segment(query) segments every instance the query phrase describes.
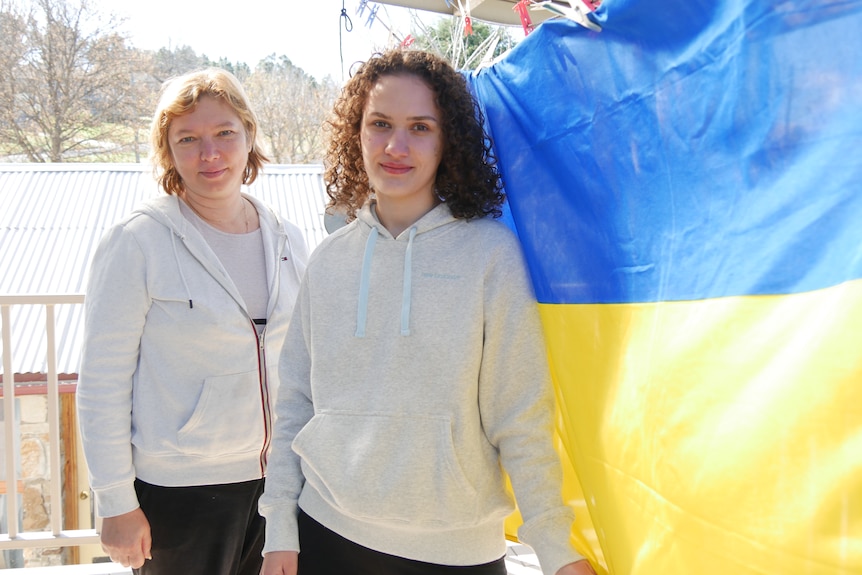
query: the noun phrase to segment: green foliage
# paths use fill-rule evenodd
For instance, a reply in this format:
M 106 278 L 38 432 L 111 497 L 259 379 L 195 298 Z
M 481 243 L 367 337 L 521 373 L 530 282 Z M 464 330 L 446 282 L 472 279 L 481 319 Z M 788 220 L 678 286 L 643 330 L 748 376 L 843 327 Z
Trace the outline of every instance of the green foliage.
M 454 16 L 439 19 L 433 26 L 427 27 L 419 19 L 414 19 L 415 37 L 415 47 L 435 53 L 448 59 L 453 66 L 462 70 L 474 70 L 484 63 L 500 56 L 512 47 L 514 43 L 507 27 L 488 24 L 480 21 L 472 21 L 472 34 L 466 34 L 464 19 Z
M 191 47 L 185 45 L 177 48 L 171 48 L 163 47 L 150 55 L 151 59 L 151 73 L 155 81 L 160 84 L 171 78 L 206 66 L 206 58 L 197 54 Z
M 222 57 L 217 61 L 208 60 L 204 55 L 205 65 L 209 67 L 215 67 L 223 69 L 233 74 L 241 82 L 245 82 L 251 74 L 252 71 L 248 64 L 241 62 L 231 62 L 226 58 Z

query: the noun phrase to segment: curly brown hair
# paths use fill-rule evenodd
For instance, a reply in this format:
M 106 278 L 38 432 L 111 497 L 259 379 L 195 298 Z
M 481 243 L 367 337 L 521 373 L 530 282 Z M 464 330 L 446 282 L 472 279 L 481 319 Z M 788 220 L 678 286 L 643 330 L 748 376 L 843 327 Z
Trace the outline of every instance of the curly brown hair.
M 437 107 L 440 111 L 443 143 L 442 158 L 436 174 L 435 189 L 437 196 L 447 204 L 455 218 L 469 219 L 491 215 L 499 218 L 505 197 L 490 138 L 483 128 L 484 119 L 481 110 L 469 91 L 464 77 L 442 58 L 426 51 L 399 48 L 376 54 L 358 67 L 344 87 L 325 125 L 329 138 L 324 160 L 326 189 L 330 198 L 329 209 L 345 212 L 349 222 L 373 193 L 363 162 L 360 141 L 360 130 L 369 92 L 383 76 L 412 75 L 422 80 L 434 94 Z
M 164 84 L 151 124 L 151 158 L 158 181 L 167 194 L 183 194 L 183 182 L 174 165 L 168 140 L 168 131 L 174 118 L 191 112 L 201 97 L 208 96 L 222 99 L 235 111 L 243 123 L 248 141 L 252 144 L 243 176 L 242 184 L 252 184 L 265 163 L 269 161 L 258 142 L 258 120 L 251 108 L 248 97 L 238 79 L 229 72 L 218 68 L 205 68 L 171 79 Z

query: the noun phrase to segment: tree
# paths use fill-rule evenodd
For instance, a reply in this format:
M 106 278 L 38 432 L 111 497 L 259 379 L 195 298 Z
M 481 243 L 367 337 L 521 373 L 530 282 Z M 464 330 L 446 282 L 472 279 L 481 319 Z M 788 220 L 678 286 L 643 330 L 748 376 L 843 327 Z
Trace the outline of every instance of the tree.
M 501 55 L 511 48 L 514 43 L 506 27 L 492 25 L 478 21 L 472 21 L 472 34 L 465 34 L 465 20 L 457 16 L 441 18 L 431 27 L 427 26 L 414 14 L 411 25 L 414 29 L 415 47 L 435 53 L 447 59 L 458 70 L 473 70 Z
M 252 71 L 248 64 L 241 62 L 232 63 L 226 58 L 222 57 L 216 62 L 209 60 L 204 56 L 208 66 L 224 69 L 234 75 L 243 85 L 251 75 Z
M 0 153 L 8 154 L 16 150 L 10 143 L 17 138 L 15 132 L 16 125 L 9 120 L 13 116 L 12 103 L 15 98 L 15 91 L 11 79 L 10 72 L 24 59 L 26 52 L 25 42 L 27 25 L 26 18 L 15 10 L 10 0 L 0 0 L 0 36 L 3 40 L 0 44 L 0 97 L 4 101 L 0 105 L 4 108 L 0 115 Z M 10 108 L 7 112 L 6 107 Z
M 285 56 L 277 57 L 273 54 L 259 63 L 245 84 L 250 99 L 259 118 L 261 135 L 266 144 L 272 161 L 276 163 L 313 163 L 321 161 L 323 156 L 323 139 L 322 128 L 323 122 L 339 90 L 338 86 L 329 77 L 320 83 L 294 64 Z
M 116 143 L 131 140 L 131 127 L 151 105 L 151 86 L 139 80 L 146 78 L 140 52 L 127 47 L 125 37 L 116 32 L 119 22 L 112 17 L 105 19 L 91 7 L 90 0 L 31 0 L 24 9 L 12 0 L 0 0 L 0 24 L 5 44 L 0 51 L 0 140 L 7 142 L 7 153 L 21 154 L 34 162 L 60 162 L 94 154 L 99 157 L 116 150 Z
M 162 47 L 156 52 L 152 54 L 152 64 L 151 73 L 159 86 L 169 79 L 206 66 L 208 62 L 206 58 L 197 54 L 191 47 L 186 45 L 176 48 Z

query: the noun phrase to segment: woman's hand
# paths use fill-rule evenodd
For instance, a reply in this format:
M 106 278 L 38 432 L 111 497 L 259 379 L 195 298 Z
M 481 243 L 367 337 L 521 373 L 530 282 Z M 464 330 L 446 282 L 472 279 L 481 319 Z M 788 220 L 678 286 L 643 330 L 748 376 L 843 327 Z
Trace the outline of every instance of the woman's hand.
M 102 548 L 110 556 L 111 560 L 125 567 L 140 568 L 146 559 L 151 559 L 151 548 L 152 542 L 149 522 L 141 509 L 138 508 L 130 512 L 120 515 L 103 519 L 100 536 Z
M 294 551 L 278 551 L 276 552 L 265 553 L 260 575 L 296 575 L 298 563 L 298 552 Z

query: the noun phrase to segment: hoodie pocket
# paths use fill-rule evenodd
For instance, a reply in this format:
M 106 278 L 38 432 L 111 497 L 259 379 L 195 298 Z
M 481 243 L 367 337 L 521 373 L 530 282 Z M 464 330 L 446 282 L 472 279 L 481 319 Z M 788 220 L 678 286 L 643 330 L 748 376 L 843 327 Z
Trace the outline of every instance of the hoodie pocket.
M 177 444 L 181 451 L 188 454 L 209 457 L 255 451 L 259 451 L 262 447 L 264 440 L 261 395 L 258 371 L 211 377 L 206 379 L 194 411 L 188 421 L 177 431 Z
M 395 416 L 388 414 L 367 414 L 347 412 L 326 412 L 314 416 L 295 438 L 292 449 L 301 457 L 305 480 L 329 503 L 347 515 L 371 520 L 419 525 L 445 524 L 451 526 L 471 523 L 476 519 L 477 495 L 457 460 L 449 417 L 426 415 Z

